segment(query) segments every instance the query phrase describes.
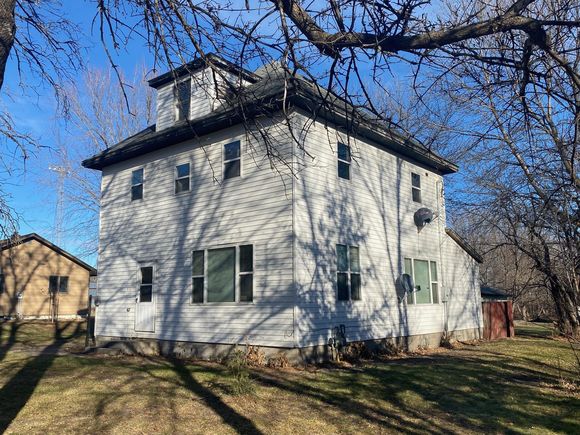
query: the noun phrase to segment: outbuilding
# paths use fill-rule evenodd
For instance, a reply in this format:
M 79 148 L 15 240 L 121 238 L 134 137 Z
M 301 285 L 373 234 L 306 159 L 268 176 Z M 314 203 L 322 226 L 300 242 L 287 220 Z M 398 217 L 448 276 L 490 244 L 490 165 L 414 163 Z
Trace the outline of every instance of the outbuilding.
M 483 332 L 483 338 L 489 340 L 501 338 L 513 337 L 515 334 L 514 330 L 512 301 L 509 295 L 504 290 L 486 286 L 481 286 L 482 310 L 484 327 Z

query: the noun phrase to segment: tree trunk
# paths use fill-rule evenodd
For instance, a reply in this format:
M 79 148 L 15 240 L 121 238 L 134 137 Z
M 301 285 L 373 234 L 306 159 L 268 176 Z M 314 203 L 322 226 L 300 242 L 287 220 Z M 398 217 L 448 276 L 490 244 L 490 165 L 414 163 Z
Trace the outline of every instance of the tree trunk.
M 15 0 L 0 0 L 0 89 L 2 88 L 3 84 L 6 65 L 9 55 L 14 43 L 16 30 L 15 19 Z
M 575 299 L 570 295 L 574 295 L 574 291 L 567 291 L 568 289 L 564 288 L 556 277 L 550 277 L 550 290 L 555 303 L 557 316 L 558 316 L 558 327 L 561 333 L 565 334 L 577 339 L 580 339 L 580 314 L 578 305 Z

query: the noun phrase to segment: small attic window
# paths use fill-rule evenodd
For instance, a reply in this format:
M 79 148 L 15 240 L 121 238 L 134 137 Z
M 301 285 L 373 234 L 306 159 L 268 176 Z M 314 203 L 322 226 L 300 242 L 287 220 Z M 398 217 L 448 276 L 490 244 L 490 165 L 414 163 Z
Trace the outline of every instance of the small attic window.
M 188 78 L 180 81 L 174 85 L 174 94 L 176 110 L 176 121 L 180 121 L 182 120 L 189 119 L 190 111 L 191 89 L 191 80 L 192 79 Z

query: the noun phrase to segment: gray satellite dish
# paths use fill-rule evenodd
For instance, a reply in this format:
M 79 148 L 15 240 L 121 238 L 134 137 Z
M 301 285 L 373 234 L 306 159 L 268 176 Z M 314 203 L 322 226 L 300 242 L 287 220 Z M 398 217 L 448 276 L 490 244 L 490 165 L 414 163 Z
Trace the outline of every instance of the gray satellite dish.
M 404 273 L 397 279 L 396 284 L 397 295 L 400 303 L 404 299 L 407 294 L 411 294 L 414 290 L 414 285 L 413 278 L 408 274 Z
M 421 228 L 432 221 L 433 219 L 433 212 L 428 208 L 423 207 L 417 210 L 414 214 L 414 221 L 417 227 Z

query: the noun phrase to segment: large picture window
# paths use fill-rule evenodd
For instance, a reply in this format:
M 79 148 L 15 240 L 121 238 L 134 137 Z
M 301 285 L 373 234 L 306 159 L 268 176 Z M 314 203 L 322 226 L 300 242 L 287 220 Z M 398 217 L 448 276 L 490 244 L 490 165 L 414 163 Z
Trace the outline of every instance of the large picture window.
M 418 259 L 404 258 L 404 272 L 412 276 L 415 286 L 415 291 L 411 294 L 407 294 L 407 304 L 435 304 L 439 303 L 439 292 L 437 266 L 437 262 Z
M 344 301 L 361 299 L 361 285 L 360 266 L 359 247 L 351 246 L 336 244 L 337 258 L 337 298 Z
M 233 302 L 253 302 L 253 278 L 254 272 L 253 245 L 242 245 L 238 246 L 192 251 L 192 303 Z

